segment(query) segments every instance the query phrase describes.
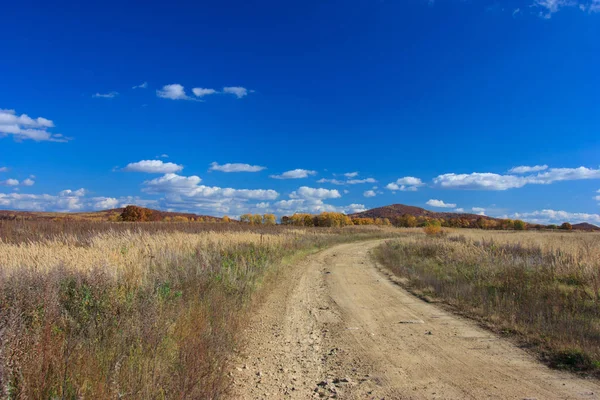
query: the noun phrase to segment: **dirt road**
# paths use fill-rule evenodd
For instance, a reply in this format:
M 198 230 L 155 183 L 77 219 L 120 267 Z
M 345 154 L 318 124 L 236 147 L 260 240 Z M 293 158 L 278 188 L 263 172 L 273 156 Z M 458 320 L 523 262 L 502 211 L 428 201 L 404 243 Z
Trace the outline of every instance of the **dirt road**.
M 596 399 L 600 393 L 600 385 L 592 380 L 585 380 L 566 373 L 554 371 L 538 363 L 531 355 L 469 321 L 462 319 L 414 297 L 386 278 L 369 258 L 368 253 L 378 242 L 372 241 L 340 245 L 314 255 L 289 270 L 255 316 L 247 332 L 248 347 L 236 362 L 236 368 L 232 371 L 235 381 L 231 397 L 237 399 L 301 399 L 334 397 L 347 399 Z

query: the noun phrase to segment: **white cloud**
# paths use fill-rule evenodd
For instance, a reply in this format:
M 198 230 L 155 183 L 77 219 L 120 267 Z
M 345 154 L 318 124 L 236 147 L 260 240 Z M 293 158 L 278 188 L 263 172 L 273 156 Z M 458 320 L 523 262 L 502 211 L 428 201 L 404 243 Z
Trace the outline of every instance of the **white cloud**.
M 163 158 L 169 158 L 168 154 L 162 154 L 158 157 Z
M 224 87 L 223 89 L 223 93 L 236 95 L 235 96 L 239 99 L 240 99 L 248 95 L 248 93 L 250 93 L 253 91 L 247 89 L 243 87 L 237 87 L 233 86 L 235 87 Z
M 559 224 L 563 222 L 569 222 L 573 223 L 586 222 L 598 225 L 600 222 L 600 214 L 595 214 L 581 213 L 575 212 L 559 211 L 547 209 L 537 211 L 520 213 L 514 213 L 511 217 L 515 219 L 522 219 L 526 221 L 535 223 L 548 224 L 552 223 Z
M 46 211 L 73 212 L 121 207 L 131 204 L 135 204 L 145 206 L 155 206 L 157 201 L 151 200 L 144 200 L 137 197 L 128 196 L 119 198 L 101 197 L 84 197 L 88 192 L 84 189 L 77 190 L 63 190 L 58 195 L 40 194 L 28 194 L 14 193 L 6 194 L 0 193 L 0 208 L 17 210 Z
M 522 166 L 514 167 L 508 171 L 509 173 L 516 174 L 521 174 L 542 171 L 548 169 L 548 165 L 537 165 L 533 166 Z
M 209 95 L 215 94 L 218 93 L 216 90 L 208 88 L 193 88 L 192 91 L 196 97 L 203 97 Z
M 521 176 L 511 175 L 503 175 L 492 173 L 482 173 L 460 174 L 451 173 L 440 175 L 433 180 L 436 185 L 442 188 L 472 190 L 505 190 L 515 188 L 520 188 L 528 184 L 549 184 L 560 181 L 595 179 L 600 179 L 600 169 L 591 169 L 582 166 L 577 168 L 551 168 L 537 174 Z
M 120 204 L 121 203 L 119 199 L 115 198 L 105 197 L 107 198 L 97 197 L 99 198 L 94 198 L 93 202 L 93 208 L 97 210 L 102 210 L 118 208 Z M 146 87 L 141 87 L 144 88 Z
M 233 172 L 258 172 L 266 169 L 266 167 L 260 166 L 241 163 L 228 163 L 220 165 L 216 162 L 212 162 L 210 170 L 213 171 L 218 171 L 230 173 Z
M 551 18 L 552 14 L 558 12 L 560 8 L 577 4 L 577 2 L 573 0 L 534 0 L 533 6 L 539 7 L 543 10 L 538 14 L 542 17 L 547 19 Z
M 335 179 L 336 178 L 330 179 L 323 178 L 317 181 L 319 183 L 329 183 L 337 185 L 349 185 L 369 183 L 375 183 L 378 181 L 373 178 L 355 179 L 347 179 L 346 181 Z M 358 172 L 353 172 L 351 173 L 347 173 L 343 174 L 345 177 L 350 178 L 358 176 Z
M 376 182 L 378 181 L 373 178 L 367 178 L 363 179 L 351 179 L 345 182 L 348 184 L 354 184 L 373 183 L 378 183 Z
M 273 212 L 280 215 L 285 214 L 292 214 L 298 212 L 315 213 L 328 212 L 342 212 L 344 213 L 357 212 L 353 210 L 364 210 L 364 205 L 353 204 L 346 206 L 335 206 L 330 204 L 326 204 L 323 200 L 340 198 L 341 196 L 338 190 L 332 190 L 320 188 L 312 188 L 304 186 L 290 194 L 290 199 L 277 201 L 273 205 Z
M 350 214 L 362 212 L 367 210 L 367 208 L 362 204 L 351 204 L 348 206 L 344 207 L 344 211 L 346 214 Z
M 206 210 L 214 214 L 222 213 L 237 214 L 247 212 L 257 208 L 248 201 L 258 201 L 275 200 L 280 194 L 274 190 L 268 189 L 239 189 L 215 187 L 200 185 L 201 179 L 197 176 L 186 177 L 170 173 L 158 178 L 144 182 L 143 191 L 150 194 L 164 194 L 165 196 L 161 201 L 167 209 Z
M 576 7 L 585 12 L 591 13 L 600 12 L 600 0 L 583 1 L 577 0 L 534 0 L 532 6 L 542 10 L 538 14 L 541 18 L 549 19 L 562 8 L 569 7 Z
M 478 214 L 479 215 L 485 215 L 486 209 L 481 207 L 472 207 L 472 211 Z
M 341 181 L 337 179 L 330 179 L 322 178 L 318 180 L 317 183 L 329 183 L 337 185 L 343 185 L 346 183 L 345 181 Z
M 481 173 L 461 174 L 450 173 L 446 174 L 440 175 L 433 180 L 436 185 L 442 188 L 460 189 L 503 190 L 513 188 L 519 188 L 527 184 L 527 178 L 510 175 L 501 175 L 493 173 Z
M 385 187 L 389 190 L 396 191 L 417 191 L 419 187 L 424 185 L 420 178 L 413 177 L 408 176 L 408 177 L 399 178 L 394 182 L 390 183 Z
M 458 213 L 463 213 L 464 211 L 464 209 L 462 208 L 457 208 L 452 211 Z
M 312 188 L 303 186 L 298 189 L 290 194 L 290 198 L 294 199 L 298 198 L 309 199 L 327 199 L 340 198 L 341 196 L 338 190 L 332 190 L 320 188 Z
M 7 167 L 0 167 L 0 173 L 5 172 L 6 172 L 10 169 Z
M 157 90 L 156 93 L 158 97 L 163 98 L 174 100 L 194 100 L 186 94 L 183 86 L 179 84 L 170 84 L 165 86 L 161 89 Z
M 512 16 L 515 17 L 519 14 L 520 14 L 521 11 L 520 8 L 517 8 L 513 10 Z
M 14 110 L 8 110 L 0 109 L 0 138 L 9 135 L 13 135 L 13 138 L 17 141 L 27 140 L 42 141 L 65 142 L 71 139 L 65 137 L 61 134 L 56 134 L 48 132 L 48 128 L 53 128 L 55 124 L 51 120 L 41 117 L 34 119 L 25 114 L 18 116 Z
M 123 169 L 123 171 L 132 172 L 159 173 L 164 174 L 177 172 L 182 170 L 183 166 L 174 163 L 168 162 L 164 162 L 160 160 L 143 160 L 138 162 L 130 163 Z
M 69 189 L 64 190 L 60 192 L 59 191 L 59 196 L 64 197 L 71 197 L 69 196 L 81 197 L 86 196 L 87 192 L 84 188 L 80 188 L 80 189 L 74 191 Z
M 287 171 L 279 175 L 272 175 L 269 177 L 276 179 L 297 179 L 306 178 L 310 176 L 316 175 L 317 172 L 312 170 L 299 169 L 295 169 L 293 170 Z
M 377 196 L 376 195 L 375 191 L 371 190 L 370 190 L 363 192 L 363 196 L 368 198 L 373 197 Z
M 24 186 L 33 186 L 35 183 L 35 181 L 30 178 L 28 178 L 24 180 L 20 183 Z
M 141 83 L 143 84 L 137 85 L 132 87 L 132 89 L 144 89 L 148 88 L 148 83 L 146 82 Z
M 198 186 L 202 179 L 197 176 L 191 176 L 187 177 L 178 175 L 173 173 L 168 173 L 163 176 L 149 181 L 144 181 L 145 187 L 144 191 L 151 193 L 184 193 L 189 196 Z
M 115 91 L 107 93 L 104 93 L 106 94 L 97 93 L 92 96 L 94 98 L 114 98 L 119 95 L 119 93 Z
M 452 203 L 445 203 L 444 201 L 435 199 L 431 199 L 427 201 L 426 204 L 433 207 L 446 208 L 455 208 L 456 206 L 456 204 Z
M 8 180 L 0 181 L 0 185 L 9 186 L 17 186 L 19 185 L 19 181 L 15 179 L 6 179 Z

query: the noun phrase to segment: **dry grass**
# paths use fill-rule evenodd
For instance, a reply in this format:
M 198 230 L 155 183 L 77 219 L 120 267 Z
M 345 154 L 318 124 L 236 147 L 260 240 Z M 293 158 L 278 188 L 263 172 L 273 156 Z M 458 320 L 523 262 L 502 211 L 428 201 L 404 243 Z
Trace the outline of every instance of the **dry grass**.
M 378 229 L 293 229 L 278 227 L 248 229 L 239 225 L 211 224 L 118 224 L 85 222 L 57 223 L 27 222 L 3 222 L 0 226 L 0 382 L 0 397 L 21 399 L 76 398 L 220 398 L 226 391 L 230 380 L 225 374 L 228 356 L 237 344 L 237 336 L 254 294 L 265 278 L 286 256 L 344 241 L 389 236 L 391 232 Z
M 508 232 L 461 230 L 439 237 L 427 237 L 422 234 L 411 234 L 398 240 L 390 241 L 379 248 L 376 254 L 377 259 L 398 275 L 406 278 L 407 285 L 413 292 L 426 298 L 445 301 L 459 311 L 483 321 L 497 331 L 516 334 L 526 344 L 538 350 L 545 360 L 555 367 L 598 373 L 600 366 L 600 233 Z

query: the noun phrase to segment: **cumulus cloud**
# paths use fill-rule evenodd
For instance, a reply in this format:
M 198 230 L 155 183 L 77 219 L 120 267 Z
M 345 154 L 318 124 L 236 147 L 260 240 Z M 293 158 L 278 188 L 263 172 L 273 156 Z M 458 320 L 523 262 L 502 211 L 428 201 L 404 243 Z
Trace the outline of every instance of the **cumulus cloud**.
M 142 190 L 146 193 L 153 194 L 163 194 L 164 198 L 161 201 L 165 208 L 171 208 L 193 210 L 206 210 L 212 213 L 235 213 L 246 212 L 253 209 L 257 205 L 248 203 L 250 201 L 259 201 L 274 200 L 279 197 L 279 193 L 270 189 L 239 189 L 200 185 L 201 178 L 197 176 L 181 176 L 170 172 L 161 177 L 146 181 Z
M 343 185 L 347 182 L 336 179 L 330 179 L 322 178 L 318 180 L 317 183 L 329 183 L 337 185 Z
M 368 198 L 377 196 L 376 195 L 376 192 L 373 190 L 368 190 L 364 192 L 363 191 L 363 196 Z
M 146 82 L 141 83 L 143 84 L 137 85 L 132 87 L 132 89 L 144 89 L 148 88 L 148 83 Z
M 105 93 L 106 94 L 98 93 L 95 94 L 91 97 L 96 98 L 114 98 L 118 96 L 119 94 L 118 92 L 114 91 L 113 92 Z
M 132 172 L 156 173 L 160 173 L 162 174 L 178 172 L 182 170 L 183 166 L 174 163 L 168 162 L 164 162 L 160 160 L 143 160 L 138 162 L 130 163 L 123 169 L 123 171 Z
M 0 185 L 7 186 L 17 186 L 19 185 L 19 181 L 16 179 L 6 179 L 8 180 L 0 181 Z
M 548 165 L 537 165 L 533 166 L 522 166 L 514 167 L 508 171 L 509 173 L 516 174 L 521 174 L 542 171 L 548 169 Z
M 478 214 L 479 215 L 485 215 L 486 209 L 481 207 L 472 207 L 472 211 Z
M 528 184 L 549 184 L 560 181 L 595 179 L 600 179 L 600 169 L 591 169 L 582 166 L 577 168 L 551 168 L 539 173 L 524 176 L 510 175 L 504 175 L 493 173 L 482 173 L 460 174 L 451 173 L 440 175 L 433 180 L 434 184 L 442 188 L 472 190 L 505 190 L 515 188 L 520 188 Z
M 196 97 L 203 97 L 209 95 L 215 94 L 218 93 L 216 90 L 208 88 L 193 88 L 192 91 Z
M 417 191 L 419 187 L 424 185 L 420 178 L 408 176 L 408 177 L 399 178 L 394 182 L 389 183 L 386 187 L 388 190 L 397 191 Z
M 41 141 L 64 142 L 70 140 L 61 134 L 50 133 L 47 129 L 55 127 L 53 121 L 42 117 L 32 118 L 25 114 L 17 115 L 15 110 L 10 110 L 0 109 L 0 138 L 11 134 L 16 141 L 28 140 Z
M 64 197 L 74 196 L 75 197 L 81 197 L 85 196 L 88 192 L 83 188 L 81 188 L 77 190 L 73 190 L 67 189 L 60 192 L 59 191 L 59 196 Z
M 107 197 L 87 197 L 87 191 L 82 188 L 77 190 L 63 190 L 56 195 L 44 194 L 30 194 L 14 193 L 6 194 L 0 193 L 0 208 L 17 210 L 46 211 L 73 212 L 97 210 L 110 208 L 123 207 L 130 204 L 135 204 L 145 206 L 156 206 L 156 201 L 152 200 L 146 200 L 130 196 L 117 198 Z
M 300 169 L 296 169 L 288 171 L 287 171 L 279 175 L 270 175 L 271 178 L 278 179 L 296 179 L 307 178 L 308 176 L 312 176 L 317 174 L 317 172 L 312 170 Z
M 332 190 L 321 188 L 312 188 L 303 186 L 298 189 L 290 194 L 290 198 L 294 199 L 298 198 L 309 199 L 327 199 L 340 198 L 341 196 L 338 190 Z
M 353 179 L 357 177 L 359 173 L 357 172 L 351 172 L 342 174 L 348 179 L 344 180 L 339 180 L 334 178 L 330 179 L 323 178 L 317 181 L 319 183 L 329 183 L 337 185 L 349 185 L 369 183 L 375 183 L 378 181 L 373 178 Z
M 233 86 L 231 87 L 224 87 L 223 89 L 223 93 L 235 95 L 238 99 L 240 99 L 248 95 L 248 93 L 249 93 L 253 92 L 243 87 Z
M 162 87 L 163 88 L 156 91 L 157 96 L 161 98 L 169 99 L 174 100 L 194 100 L 186 94 L 183 86 L 179 84 L 169 84 Z
M 544 224 L 551 224 L 549 223 L 559 224 L 563 222 L 568 222 L 575 223 L 586 222 L 598 225 L 600 224 L 600 214 L 595 214 L 574 212 L 560 211 L 549 209 L 540 210 L 531 212 L 517 213 L 511 215 L 512 218 L 525 220 L 529 222 Z
M 351 179 L 345 182 L 348 184 L 352 184 L 351 185 L 355 184 L 374 183 L 378 183 L 376 182 L 378 181 L 373 178 L 367 178 L 363 179 Z
M 503 175 L 492 173 L 481 173 L 461 174 L 449 173 L 440 175 L 433 180 L 434 184 L 442 188 L 474 190 L 505 190 L 513 188 L 520 188 L 528 183 L 527 178 L 510 175 Z
M 462 213 L 464 212 L 464 208 L 457 208 L 452 211 L 458 213 Z
M 28 178 L 24 180 L 20 183 L 24 186 L 33 186 L 35 183 L 34 179 Z
M 10 169 L 7 167 L 0 167 L 0 173 L 5 172 L 6 172 Z
M 433 207 L 446 208 L 455 208 L 456 206 L 456 204 L 452 203 L 445 203 L 444 201 L 435 199 L 431 199 L 427 201 L 426 204 Z
M 285 214 L 292 214 L 298 212 L 315 213 L 326 212 L 333 212 L 352 213 L 365 210 L 364 205 L 360 204 L 352 204 L 345 206 L 337 206 L 325 203 L 324 200 L 331 199 L 336 199 L 341 197 L 339 191 L 334 189 L 312 188 L 304 186 L 289 194 L 290 199 L 277 201 L 272 206 L 275 213 L 280 215 Z
M 212 171 L 219 171 L 228 173 L 237 172 L 259 172 L 266 169 L 266 167 L 260 166 L 241 163 L 228 163 L 220 165 L 216 162 L 212 162 L 210 169 Z

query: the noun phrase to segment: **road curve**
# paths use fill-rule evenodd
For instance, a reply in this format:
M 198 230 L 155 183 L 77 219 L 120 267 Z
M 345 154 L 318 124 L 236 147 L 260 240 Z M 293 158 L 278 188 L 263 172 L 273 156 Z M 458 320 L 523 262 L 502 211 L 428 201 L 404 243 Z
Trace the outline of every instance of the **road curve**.
M 235 361 L 231 399 L 301 399 L 320 398 L 367 399 L 596 399 L 600 393 L 600 385 L 594 380 L 586 380 L 567 373 L 552 370 L 537 362 L 532 356 L 505 340 L 467 321 L 413 296 L 389 280 L 378 269 L 367 253 L 381 241 L 371 241 L 339 245 L 313 255 L 282 273 L 282 277 L 253 318 L 245 333 L 247 344 Z

